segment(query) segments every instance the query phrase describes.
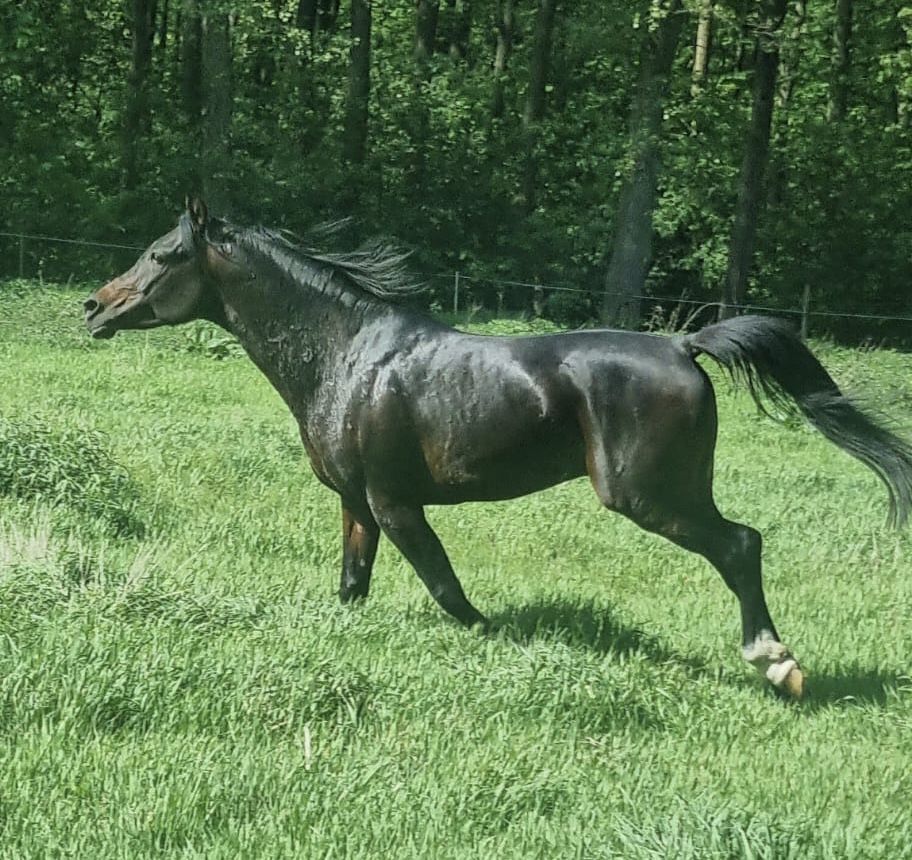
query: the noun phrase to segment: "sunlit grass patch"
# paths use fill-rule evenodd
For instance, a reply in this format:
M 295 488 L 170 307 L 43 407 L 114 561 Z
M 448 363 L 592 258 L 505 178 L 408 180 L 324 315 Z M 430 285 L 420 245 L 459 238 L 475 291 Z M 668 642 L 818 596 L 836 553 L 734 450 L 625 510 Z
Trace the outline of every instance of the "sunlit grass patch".
M 144 525 L 139 517 L 139 491 L 126 469 L 118 463 L 108 440 L 93 428 L 68 423 L 61 424 L 46 414 L 14 419 L 0 415 L 0 495 L 39 500 L 104 521 L 115 533 L 123 535 L 142 535 Z
M 27 486 L 0 499 L 0 857 L 172 857 L 721 858 L 902 858 L 912 843 L 911 537 L 884 529 L 885 498 L 875 477 L 811 431 L 771 423 L 716 373 L 720 420 L 715 489 L 723 513 L 762 529 L 768 600 L 780 631 L 807 667 L 811 698 L 797 708 L 780 700 L 741 662 L 736 602 L 709 564 L 601 509 L 585 479 L 512 502 L 433 508 L 428 512 L 469 594 L 494 623 L 489 636 L 465 631 L 443 616 L 401 556 L 383 540 L 369 601 L 342 608 L 336 598 L 340 549 L 339 500 L 313 478 L 287 409 L 247 360 L 185 351 L 180 328 L 91 343 L 80 329 L 78 291 L 48 291 L 45 309 L 20 292 L 0 303 L 16 303 L 17 326 L 1 315 L 0 361 L 0 414 L 18 429 L 13 453 L 0 449 Z M 840 382 L 863 388 L 904 426 L 911 424 L 912 358 L 896 352 L 854 352 L 824 345 L 821 354 Z M 53 458 L 52 469 L 76 469 L 70 482 L 91 492 L 56 492 L 41 468 Z M 105 510 L 133 510 L 146 531 L 119 535 Z M 86 439 L 100 455 L 82 456 Z

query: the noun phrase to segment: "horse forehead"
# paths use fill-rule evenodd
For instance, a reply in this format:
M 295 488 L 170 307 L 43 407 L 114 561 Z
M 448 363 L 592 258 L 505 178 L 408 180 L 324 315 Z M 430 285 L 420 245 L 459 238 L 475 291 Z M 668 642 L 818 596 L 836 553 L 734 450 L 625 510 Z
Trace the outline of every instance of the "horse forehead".
M 154 241 L 147 249 L 147 253 L 162 251 L 175 251 L 181 244 L 181 233 L 180 226 L 178 225 Z

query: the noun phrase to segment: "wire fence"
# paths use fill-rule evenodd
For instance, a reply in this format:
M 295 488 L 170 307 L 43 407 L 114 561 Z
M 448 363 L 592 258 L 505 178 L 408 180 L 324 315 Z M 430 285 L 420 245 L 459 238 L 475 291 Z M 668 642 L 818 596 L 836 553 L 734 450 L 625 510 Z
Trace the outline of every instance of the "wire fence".
M 84 273 L 91 270 L 108 271 L 113 267 L 123 265 L 135 252 L 143 250 L 141 246 L 125 243 L 91 240 L 17 231 L 0 231 L 0 239 L 10 240 L 17 252 L 12 257 L 6 256 L 0 259 L 0 272 L 5 277 L 17 276 L 21 279 L 34 276 L 43 281 L 46 274 L 50 280 L 72 280 L 75 272 Z M 57 253 L 48 250 L 47 246 L 56 246 L 76 251 L 88 250 L 88 255 L 81 252 L 75 260 L 71 252 L 62 260 Z
M 525 282 L 467 275 L 457 272 L 452 274 L 448 273 L 435 273 L 428 276 L 434 278 L 450 278 L 454 280 L 454 310 L 458 310 L 460 285 L 465 282 L 526 288 L 551 292 L 566 292 L 601 297 L 606 295 L 629 299 L 706 308 L 725 306 L 736 310 L 755 311 L 803 316 L 895 321 L 912 323 L 912 316 L 889 314 L 857 313 L 826 311 L 816 311 L 806 307 L 794 308 L 755 304 L 689 299 L 684 296 L 671 296 L 610 291 L 602 288 L 585 288 L 554 284 Z
M 452 283 L 452 309 L 455 316 L 463 309 L 468 312 L 474 299 L 472 285 L 530 290 L 542 296 L 551 293 L 567 293 L 601 299 L 610 296 L 629 301 L 647 302 L 675 307 L 685 306 L 697 309 L 695 313 L 724 306 L 736 311 L 742 311 L 792 315 L 802 319 L 802 329 L 806 332 L 808 318 L 824 318 L 903 323 L 912 324 L 912 315 L 889 313 L 861 313 L 811 309 L 809 305 L 809 289 L 805 287 L 801 307 L 785 307 L 748 303 L 732 303 L 689 298 L 685 295 L 673 296 L 609 291 L 598 287 L 588 288 L 563 284 L 529 282 L 509 279 L 465 274 L 458 271 L 426 273 L 418 276 L 437 281 L 444 280 Z M 128 251 L 142 251 L 145 247 L 132 244 L 99 241 L 20 232 L 0 231 L 0 238 L 15 239 L 18 244 L 18 276 L 23 280 L 26 276 L 26 243 L 35 242 L 84 247 L 99 250 Z

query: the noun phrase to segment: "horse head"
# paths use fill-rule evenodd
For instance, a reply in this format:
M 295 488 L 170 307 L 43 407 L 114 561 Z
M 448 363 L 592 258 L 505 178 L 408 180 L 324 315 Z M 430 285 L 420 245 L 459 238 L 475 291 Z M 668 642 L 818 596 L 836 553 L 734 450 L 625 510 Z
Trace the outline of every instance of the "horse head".
M 209 218 L 206 206 L 200 199 L 187 200 L 186 211 L 182 214 L 176 227 L 153 242 L 128 271 L 110 281 L 87 298 L 84 304 L 86 325 L 93 337 L 103 339 L 112 337 L 119 329 L 147 329 L 165 325 L 174 325 L 199 318 L 218 320 L 219 303 L 212 285 L 221 256 L 210 236 L 220 229 L 220 222 Z

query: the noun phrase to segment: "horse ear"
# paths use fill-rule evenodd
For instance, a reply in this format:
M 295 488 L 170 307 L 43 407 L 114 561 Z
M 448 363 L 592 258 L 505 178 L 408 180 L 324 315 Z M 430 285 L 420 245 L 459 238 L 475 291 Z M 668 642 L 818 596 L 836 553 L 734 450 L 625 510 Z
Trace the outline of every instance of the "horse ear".
M 206 205 L 202 199 L 196 196 L 192 197 L 188 196 L 185 201 L 186 209 L 194 228 L 195 232 L 201 235 L 205 235 L 208 222 L 208 210 Z

